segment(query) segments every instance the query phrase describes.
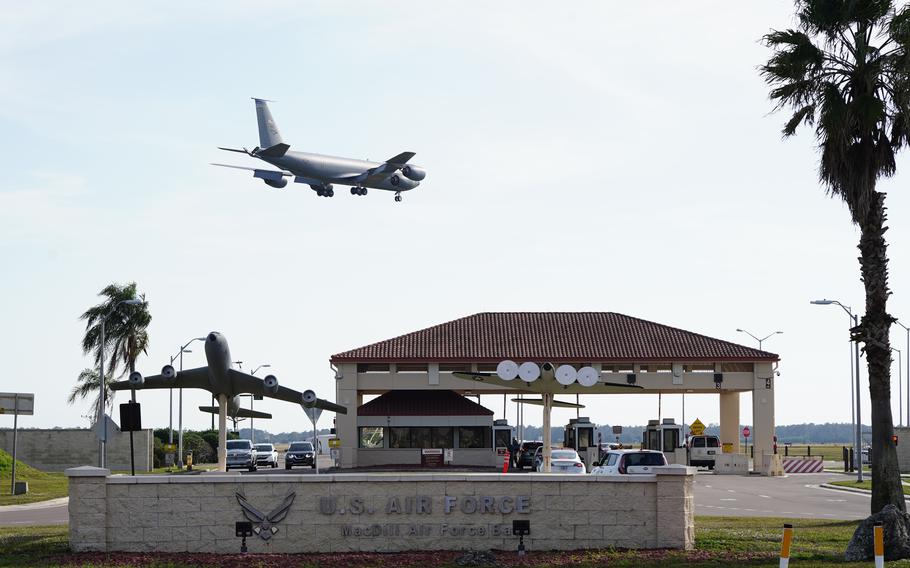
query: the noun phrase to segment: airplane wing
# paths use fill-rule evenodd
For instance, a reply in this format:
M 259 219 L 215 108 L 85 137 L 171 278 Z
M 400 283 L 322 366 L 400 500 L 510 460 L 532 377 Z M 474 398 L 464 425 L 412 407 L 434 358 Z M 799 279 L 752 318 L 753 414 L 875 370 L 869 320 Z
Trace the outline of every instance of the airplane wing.
M 360 174 L 346 177 L 336 178 L 341 183 L 345 183 L 350 182 L 354 183 L 373 184 L 380 182 L 387 175 L 401 169 L 417 153 L 411 152 L 402 152 L 378 166 Z
M 562 385 L 552 378 L 546 378 L 542 377 L 531 383 L 527 383 L 519 378 L 509 381 L 504 380 L 494 373 L 482 372 L 455 372 L 452 376 L 466 380 L 491 384 L 511 388 L 519 391 L 539 393 L 570 394 L 598 394 L 627 393 L 642 390 L 641 386 L 622 383 L 603 382 L 589 387 L 582 386 L 578 382 L 568 385 Z
M 211 163 L 209 164 L 221 167 L 225 167 L 244 170 L 254 172 L 254 177 L 265 177 L 265 179 L 269 179 L 294 176 L 293 173 L 284 171 L 268 170 L 218 163 Z
M 177 372 L 176 379 L 167 379 L 159 375 L 144 377 L 142 385 L 138 386 L 131 385 L 128 381 L 119 381 L 108 384 L 111 390 L 133 390 L 175 388 L 194 388 L 209 389 L 211 386 L 208 367 L 201 367 Z
M 238 370 L 230 369 L 229 374 L 235 393 L 250 393 L 311 407 L 315 407 L 346 414 L 347 410 L 345 407 L 317 398 L 312 403 L 304 401 L 304 393 L 279 385 L 276 392 L 272 393 L 267 391 L 263 384 L 263 380 Z
M 586 405 L 562 401 L 553 400 L 552 405 L 555 408 L 568 408 L 581 409 L 585 408 Z M 543 399 L 512 398 L 512 402 L 523 404 L 529 404 L 537 406 L 543 406 Z

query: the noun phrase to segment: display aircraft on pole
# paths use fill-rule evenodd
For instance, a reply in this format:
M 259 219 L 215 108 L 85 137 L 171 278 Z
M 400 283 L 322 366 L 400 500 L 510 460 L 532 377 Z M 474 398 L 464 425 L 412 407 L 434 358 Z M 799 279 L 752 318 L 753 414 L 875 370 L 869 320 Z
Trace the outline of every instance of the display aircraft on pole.
M 401 193 L 416 188 L 425 177 L 427 172 L 422 168 L 408 163 L 415 153 L 403 152 L 382 163 L 296 151 L 291 151 L 289 145 L 283 142 L 266 100 L 254 98 L 259 131 L 260 145 L 252 150 L 218 147 L 222 150 L 243 153 L 266 162 L 280 169 L 276 170 L 259 169 L 227 164 L 213 163 L 213 165 L 253 171 L 254 178 L 262 179 L 270 187 L 283 188 L 288 184 L 287 178 L 292 178 L 295 183 L 308 184 L 319 196 L 334 197 L 334 184 L 348 186 L 352 195 L 366 195 L 369 188 L 395 192 L 395 202 L 401 201 Z
M 225 337 L 218 332 L 212 332 L 207 335 L 205 342 L 206 367 L 177 371 L 170 365 L 164 366 L 160 375 L 145 377 L 139 372 L 132 372 L 127 380 L 111 383 L 111 390 L 130 390 L 180 388 L 197 388 L 207 390 L 218 398 L 219 430 L 218 466 L 223 472 L 226 467 L 226 441 L 227 437 L 226 422 L 229 407 L 239 409 L 240 394 L 253 394 L 300 404 L 304 408 L 319 408 L 346 415 L 347 409 L 343 406 L 318 398 L 312 389 L 301 392 L 279 385 L 278 380 L 273 374 L 261 379 L 232 368 L 232 360 Z

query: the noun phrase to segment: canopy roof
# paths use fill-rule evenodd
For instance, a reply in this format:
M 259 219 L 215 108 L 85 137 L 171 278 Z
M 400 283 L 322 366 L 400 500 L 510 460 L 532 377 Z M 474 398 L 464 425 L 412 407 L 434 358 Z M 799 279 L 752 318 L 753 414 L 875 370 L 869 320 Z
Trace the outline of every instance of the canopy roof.
M 333 355 L 331 362 L 498 362 L 502 360 L 567 362 L 722 361 L 778 361 L 779 355 L 669 326 L 613 312 L 483 312 Z

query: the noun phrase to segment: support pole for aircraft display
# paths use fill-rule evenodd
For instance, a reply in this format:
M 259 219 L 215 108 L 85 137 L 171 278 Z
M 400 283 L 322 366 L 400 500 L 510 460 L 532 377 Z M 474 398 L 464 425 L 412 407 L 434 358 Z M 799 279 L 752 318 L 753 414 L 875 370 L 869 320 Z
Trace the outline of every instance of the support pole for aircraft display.
M 542 467 L 544 473 L 551 473 L 551 420 L 552 404 L 554 395 L 551 393 L 542 393 L 543 405 L 543 436 Z
M 218 460 L 218 471 L 226 472 L 226 461 L 227 451 L 226 447 L 227 435 L 227 429 L 226 425 L 227 417 L 227 396 L 223 394 L 218 395 L 219 414 L 219 432 L 217 456 Z

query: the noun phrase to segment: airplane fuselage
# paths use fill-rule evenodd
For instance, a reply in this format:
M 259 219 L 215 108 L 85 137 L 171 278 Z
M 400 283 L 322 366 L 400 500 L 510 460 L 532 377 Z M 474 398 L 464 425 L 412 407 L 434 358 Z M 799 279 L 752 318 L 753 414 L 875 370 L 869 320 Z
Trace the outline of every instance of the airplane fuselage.
M 383 164 L 369 161 L 288 150 L 282 157 L 274 157 L 256 156 L 261 160 L 280 168 L 291 172 L 300 179 L 294 180 L 312 185 L 324 184 L 356 185 L 376 189 L 392 191 L 407 191 L 415 188 L 420 185 L 420 181 L 414 181 L 399 173 L 395 173 L 383 176 L 379 181 L 367 182 L 352 182 L 349 178 L 381 166 Z M 397 186 L 393 181 L 393 176 L 397 182 Z
M 228 373 L 232 365 L 230 353 L 227 341 L 224 336 L 217 332 L 210 332 L 206 338 L 204 345 L 209 374 L 209 379 L 211 387 L 209 390 L 215 395 L 223 394 L 228 395 L 230 401 L 236 392 L 233 386 Z

